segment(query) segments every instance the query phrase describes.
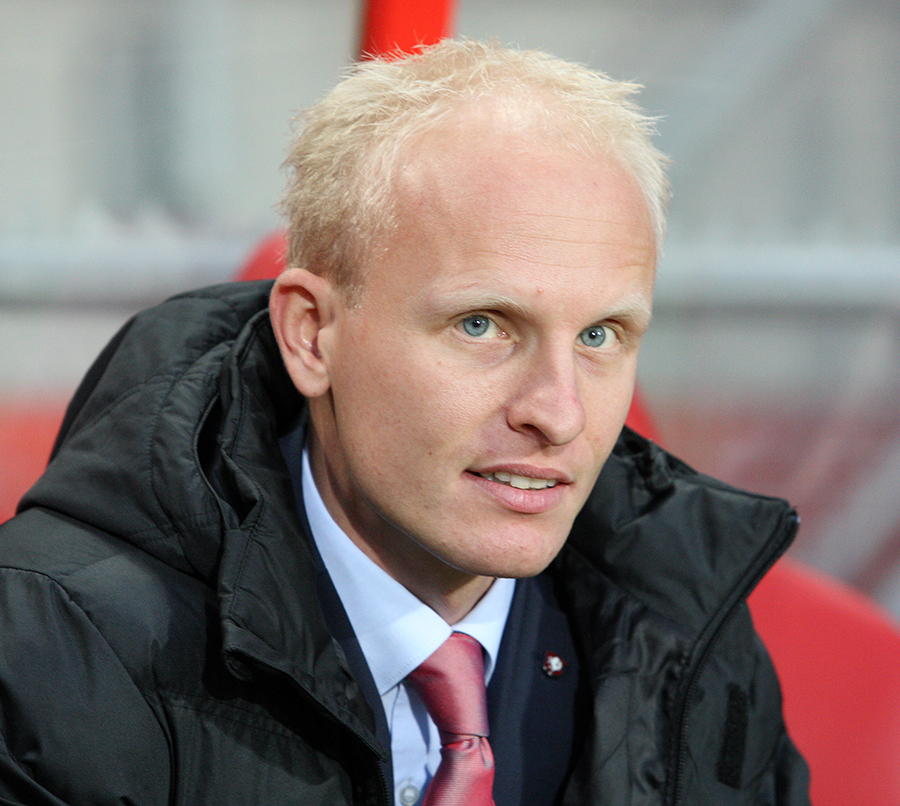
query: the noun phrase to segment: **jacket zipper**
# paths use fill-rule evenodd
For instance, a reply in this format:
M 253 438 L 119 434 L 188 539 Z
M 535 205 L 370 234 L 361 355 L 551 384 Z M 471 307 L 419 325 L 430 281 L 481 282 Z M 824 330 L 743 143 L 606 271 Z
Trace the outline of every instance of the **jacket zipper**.
M 391 793 L 388 790 L 388 784 L 380 763 L 376 759 L 375 763 L 379 784 L 380 791 L 382 796 L 382 803 L 386 806 L 392 806 L 393 800 Z
M 679 806 L 682 802 L 682 785 L 684 769 L 686 764 L 685 753 L 682 746 L 687 729 L 691 700 L 698 680 L 713 647 L 722 631 L 730 622 L 742 602 L 788 548 L 799 526 L 799 516 L 792 510 L 788 521 L 783 527 L 784 533 L 780 538 L 772 543 L 773 547 L 756 572 L 750 574 L 745 584 L 706 642 L 699 659 L 695 664 L 690 676 L 680 713 L 677 737 L 675 746 L 676 758 L 675 779 L 671 789 L 674 793 L 672 802 L 673 806 Z

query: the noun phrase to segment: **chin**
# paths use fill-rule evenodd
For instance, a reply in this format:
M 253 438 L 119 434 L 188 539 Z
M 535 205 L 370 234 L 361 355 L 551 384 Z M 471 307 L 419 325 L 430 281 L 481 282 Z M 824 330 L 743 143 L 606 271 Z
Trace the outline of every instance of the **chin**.
M 529 563 L 521 562 L 513 566 L 502 569 L 500 573 L 494 574 L 494 576 L 500 577 L 520 579 L 528 578 L 536 576 L 545 570 L 556 556 L 559 552 L 554 552 L 552 555 L 541 558 L 541 560 Z
M 541 551 L 534 543 L 524 546 L 504 547 L 495 547 L 496 552 L 482 553 L 460 562 L 455 566 L 473 575 L 516 579 L 536 576 L 546 569 L 562 548 L 565 539 L 549 544 L 545 543 Z

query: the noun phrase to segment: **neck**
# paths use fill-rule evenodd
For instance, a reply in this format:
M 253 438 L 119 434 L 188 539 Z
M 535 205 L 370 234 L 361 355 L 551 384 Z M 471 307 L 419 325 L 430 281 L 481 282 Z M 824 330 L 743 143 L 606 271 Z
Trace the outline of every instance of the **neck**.
M 439 615 L 450 625 L 456 624 L 471 611 L 493 583 L 493 577 L 469 573 L 448 564 L 418 543 L 414 537 L 403 532 L 381 517 L 377 517 L 374 522 L 340 503 L 336 490 L 339 486 L 332 477 L 314 438 L 310 448 L 310 462 L 313 478 L 326 509 L 339 527 L 367 557 Z

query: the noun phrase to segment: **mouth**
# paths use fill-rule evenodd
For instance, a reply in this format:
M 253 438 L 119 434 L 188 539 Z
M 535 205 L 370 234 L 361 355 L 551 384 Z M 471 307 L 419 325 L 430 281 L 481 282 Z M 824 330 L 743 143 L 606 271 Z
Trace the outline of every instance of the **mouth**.
M 474 473 L 477 475 L 488 480 L 523 490 L 540 490 L 554 487 L 558 484 L 557 479 L 537 478 L 519 475 L 503 471 L 497 471 L 489 473 Z
M 524 464 L 504 464 L 506 465 L 483 466 L 477 470 L 472 469 L 468 471 L 469 476 L 486 495 L 505 510 L 524 515 L 537 515 L 557 510 L 564 502 L 572 497 L 569 493 L 574 480 L 570 475 L 558 469 Z

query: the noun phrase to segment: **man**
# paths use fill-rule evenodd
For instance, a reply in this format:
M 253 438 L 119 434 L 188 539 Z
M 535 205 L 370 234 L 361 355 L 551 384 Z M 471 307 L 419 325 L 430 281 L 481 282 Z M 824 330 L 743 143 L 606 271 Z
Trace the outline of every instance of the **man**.
M 629 99 L 634 88 L 539 54 L 450 41 L 400 61 L 362 65 L 308 115 L 288 162 L 289 266 L 270 291 L 268 283 L 206 289 L 170 301 L 132 320 L 103 352 L 72 401 L 51 464 L 0 538 L 0 799 L 7 804 L 682 804 L 806 803 L 806 772 L 788 738 L 780 714 L 779 687 L 764 650 L 755 638 L 744 598 L 792 538 L 797 518 L 784 503 L 727 488 L 699 475 L 627 430 L 620 436 L 632 394 L 637 352 L 649 318 L 667 186 L 647 121 Z M 479 728 L 446 726 L 447 692 L 458 685 L 444 648 L 466 645 L 466 691 L 449 699 L 473 705 L 486 697 Z M 427 680 L 440 678 L 438 701 Z

